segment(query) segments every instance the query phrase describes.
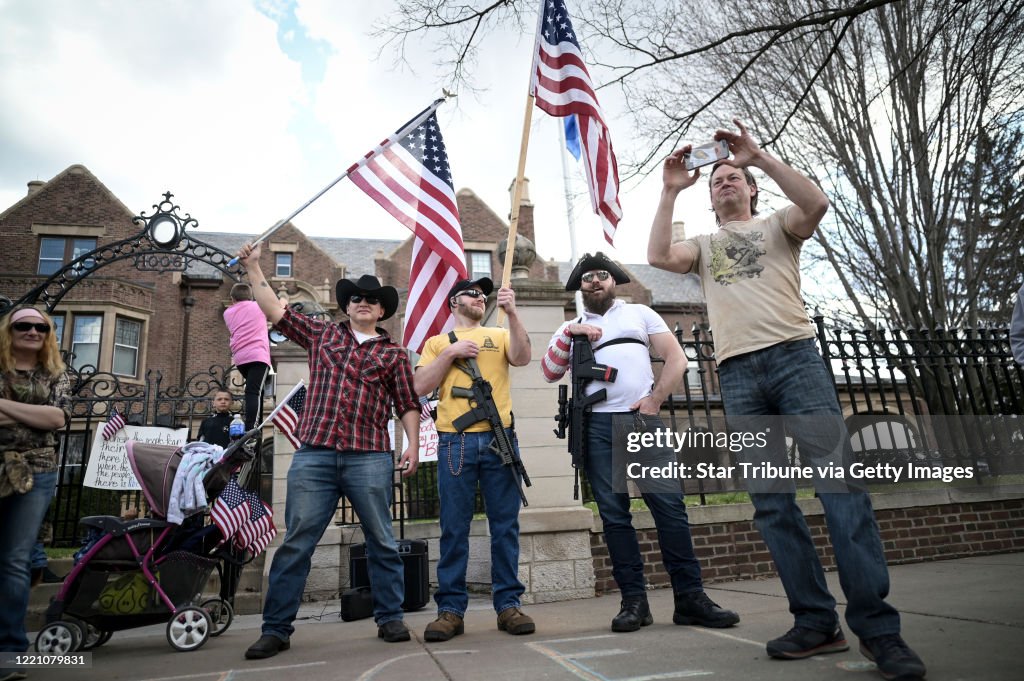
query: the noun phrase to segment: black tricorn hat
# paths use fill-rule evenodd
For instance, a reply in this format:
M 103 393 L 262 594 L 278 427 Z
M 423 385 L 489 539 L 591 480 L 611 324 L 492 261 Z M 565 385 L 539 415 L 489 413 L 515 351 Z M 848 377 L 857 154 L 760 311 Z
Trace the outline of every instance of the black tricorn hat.
M 564 290 L 571 291 L 580 290 L 582 275 L 588 271 L 599 270 L 606 270 L 611 274 L 616 284 L 630 283 L 630 279 L 620 267 L 600 251 L 592 255 L 587 253 L 582 256 L 570 274 Z
M 380 320 L 385 320 L 391 317 L 397 311 L 399 299 L 397 290 L 390 286 L 382 286 L 374 275 L 362 275 L 356 282 L 346 279 L 339 280 L 336 285 L 336 299 L 343 312 L 347 307 L 351 295 L 356 294 L 363 294 L 376 297 L 380 300 L 384 313 Z

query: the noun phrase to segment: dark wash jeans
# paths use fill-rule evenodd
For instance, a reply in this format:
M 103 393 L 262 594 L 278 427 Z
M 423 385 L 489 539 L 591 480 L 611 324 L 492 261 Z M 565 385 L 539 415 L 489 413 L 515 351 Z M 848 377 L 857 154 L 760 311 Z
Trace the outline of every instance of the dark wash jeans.
M 596 501 L 603 524 L 605 540 L 613 566 L 613 575 L 623 597 L 633 597 L 645 594 L 644 566 L 635 529 L 632 525 L 629 494 L 614 491 L 613 419 L 624 415 L 609 413 L 592 413 L 588 416 L 587 431 L 587 456 L 585 462 L 585 471 Z M 695 556 L 683 496 L 680 492 L 675 494 L 657 493 L 644 493 L 643 497 L 655 520 L 664 566 L 669 575 L 674 593 L 689 593 L 703 590 L 699 563 Z
M 478 483 L 483 497 L 490 535 L 492 603 L 497 613 L 511 607 L 519 607 L 525 588 L 518 578 L 519 544 L 519 514 L 521 506 L 517 482 L 512 468 L 503 464 L 499 456 L 489 449 L 493 436 L 490 431 L 463 433 L 439 432 L 438 459 L 438 484 L 440 504 L 440 554 L 437 566 L 438 589 L 433 596 L 439 612 L 451 612 L 463 618 L 468 606 L 467 573 L 469 554 L 469 537 Z M 518 444 L 512 429 L 506 430 L 518 454 Z
M 812 338 L 783 343 L 727 359 L 719 367 L 720 384 L 727 416 L 769 415 L 842 415 L 831 378 Z M 819 494 L 838 567 L 840 583 L 847 600 L 846 619 L 851 630 L 861 639 L 900 632 L 899 613 L 885 601 L 889 588 L 888 571 L 869 494 L 861 492 Z M 796 625 L 819 631 L 831 631 L 838 622 L 834 599 L 828 590 L 823 570 L 804 517 L 797 505 L 794 493 L 751 494 L 756 524 L 771 553 L 786 592 Z M 816 440 L 793 433 L 803 456 L 815 456 Z M 777 460 L 779 452 L 769 454 Z

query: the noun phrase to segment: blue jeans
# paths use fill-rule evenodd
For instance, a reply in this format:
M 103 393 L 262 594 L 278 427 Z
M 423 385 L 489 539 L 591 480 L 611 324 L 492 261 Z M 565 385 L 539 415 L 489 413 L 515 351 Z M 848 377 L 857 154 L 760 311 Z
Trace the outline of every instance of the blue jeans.
M 827 415 L 838 419 L 842 416 L 831 377 L 812 339 L 777 344 L 768 348 L 727 359 L 719 367 L 721 389 L 728 416 L 765 415 Z M 885 601 L 889 591 L 888 571 L 869 495 L 863 492 L 819 494 L 838 568 L 840 583 L 847 600 L 846 619 L 853 632 L 861 639 L 900 632 L 899 613 Z M 831 631 L 838 622 L 834 600 L 827 587 L 822 566 L 804 518 L 792 493 L 768 494 L 750 494 L 755 510 L 754 520 L 771 553 L 787 595 L 796 625 L 819 631 Z M 829 454 L 814 450 L 821 442 L 793 433 L 803 457 Z
M 632 525 L 629 494 L 613 491 L 613 413 L 591 413 L 588 417 L 585 471 L 596 501 L 603 524 L 604 537 L 612 563 L 613 576 L 623 597 L 635 597 L 645 594 L 644 566 L 636 531 Z M 657 529 L 663 564 L 670 577 L 674 593 L 694 593 L 703 589 L 699 563 L 695 556 L 683 495 L 676 493 L 644 493 L 643 498 L 652 514 Z
M 12 494 L 0 500 L 0 600 L 0 652 L 25 652 L 29 645 L 24 624 L 30 596 L 30 558 L 33 547 L 37 541 L 39 530 L 51 502 L 58 477 L 58 471 L 34 474 L 34 487 L 26 494 Z
M 438 463 L 438 482 L 440 505 L 440 554 L 437 566 L 438 589 L 433 596 L 440 612 L 450 612 L 463 617 L 468 605 L 466 578 L 469 550 L 469 535 L 478 481 L 482 492 L 490 532 L 492 600 L 496 613 L 519 605 L 526 587 L 518 580 L 520 498 L 513 469 L 502 464 L 501 459 L 488 448 L 494 437 L 488 432 L 460 433 L 439 432 Z M 518 445 L 510 428 L 506 430 L 518 454 Z
M 293 622 L 298 610 L 316 545 L 334 516 L 340 496 L 346 496 L 360 521 L 367 545 L 368 571 L 374 602 L 374 618 L 378 625 L 403 618 L 401 606 L 404 598 L 404 568 L 392 531 L 391 506 L 394 462 L 390 452 L 356 452 L 303 446 L 295 454 L 288 473 L 285 518 L 287 530 L 283 543 L 275 553 L 270 571 L 261 632 L 286 639 L 294 632 Z

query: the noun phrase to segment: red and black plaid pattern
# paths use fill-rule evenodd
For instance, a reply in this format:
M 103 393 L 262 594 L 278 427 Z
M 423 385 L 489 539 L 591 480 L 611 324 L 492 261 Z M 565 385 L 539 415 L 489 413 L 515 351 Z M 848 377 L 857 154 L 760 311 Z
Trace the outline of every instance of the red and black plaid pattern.
M 307 351 L 310 369 L 310 379 L 303 413 L 295 434 L 299 440 L 308 445 L 343 450 L 366 451 L 391 451 L 392 447 L 387 431 L 387 425 L 392 416 L 392 405 L 399 416 L 411 410 L 419 411 L 419 401 L 413 389 L 413 377 L 406 351 L 381 330 L 381 336 L 361 344 L 354 337 L 347 322 L 335 323 L 313 319 L 288 308 L 276 327 L 281 333 Z

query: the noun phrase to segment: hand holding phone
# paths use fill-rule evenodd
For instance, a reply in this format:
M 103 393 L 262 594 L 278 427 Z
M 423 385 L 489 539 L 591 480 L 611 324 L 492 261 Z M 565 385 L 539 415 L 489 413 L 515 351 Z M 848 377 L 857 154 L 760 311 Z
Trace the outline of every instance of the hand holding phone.
M 689 154 L 684 155 L 685 164 L 686 170 L 691 170 L 714 163 L 720 160 L 728 158 L 729 154 L 728 142 L 725 140 L 719 140 L 693 148 Z

